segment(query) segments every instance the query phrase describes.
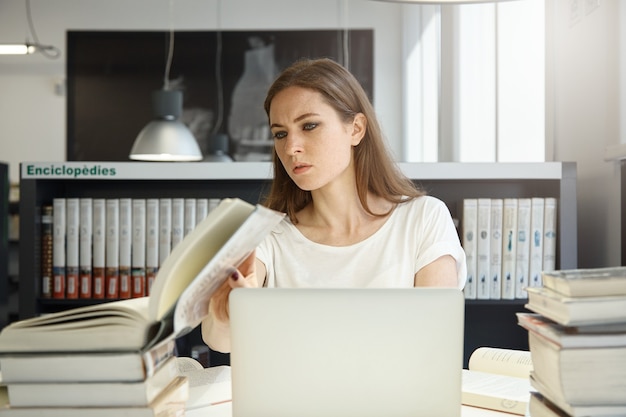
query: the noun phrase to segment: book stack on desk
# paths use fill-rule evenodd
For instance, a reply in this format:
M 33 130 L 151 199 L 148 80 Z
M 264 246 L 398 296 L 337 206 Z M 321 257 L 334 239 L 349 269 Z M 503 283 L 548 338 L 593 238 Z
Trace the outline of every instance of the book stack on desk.
M 0 367 L 9 402 L 0 408 L 0 417 L 106 417 L 112 416 L 141 417 L 155 416 L 164 417 L 184 415 L 185 403 L 189 396 L 188 377 L 179 375 L 177 359 L 174 355 L 174 340 L 197 327 L 208 314 L 209 301 L 214 292 L 223 285 L 232 272 L 258 245 L 263 238 L 283 219 L 284 214 L 237 199 L 225 199 L 204 220 L 179 243 L 164 262 L 155 279 L 150 296 L 113 301 L 80 307 L 12 323 L 0 332 Z
M 3 344 L 0 338 L 0 368 L 4 395 L 0 394 L 0 417 L 66 417 L 70 416 L 93 417 L 117 416 L 138 417 L 171 416 L 183 415 L 189 394 L 189 385 L 186 377 L 179 375 L 174 339 L 166 338 L 150 348 L 142 349 L 133 348 L 135 340 L 123 338 L 117 339 L 111 334 L 108 339 L 116 340 L 116 348 L 108 346 L 96 335 L 84 337 L 83 342 L 74 340 L 72 346 L 61 350 L 62 342 L 49 333 L 49 346 L 34 343 L 17 348 L 19 341 L 17 337 Z M 53 326 L 49 320 L 58 315 L 48 315 L 34 320 Z M 71 321 L 56 325 L 67 331 Z M 91 308 L 81 314 L 94 313 Z M 73 311 L 73 315 L 81 315 L 80 311 Z
M 518 313 L 518 323 L 528 331 L 531 356 L 534 367 L 530 376 L 531 384 L 538 391 L 531 396 L 529 407 L 532 417 L 559 416 L 565 417 L 594 416 L 626 416 L 626 329 L 626 267 L 614 267 L 543 272 L 543 287 L 528 288 L 529 299 L 526 307 L 534 313 Z

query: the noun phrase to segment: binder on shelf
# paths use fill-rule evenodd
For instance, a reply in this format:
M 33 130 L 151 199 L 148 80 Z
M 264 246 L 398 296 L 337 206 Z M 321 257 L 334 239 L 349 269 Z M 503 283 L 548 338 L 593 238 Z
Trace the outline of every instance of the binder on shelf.
M 93 247 L 92 243 L 93 231 L 93 202 L 92 198 L 84 197 L 80 198 L 79 243 L 79 298 L 88 299 L 92 297 L 92 255 Z
M 490 236 L 491 218 L 491 199 L 485 198 L 479 198 L 477 205 L 477 233 L 476 237 L 477 241 L 476 264 L 476 299 L 490 299 L 490 247 L 491 241 Z
M 105 257 L 106 251 L 106 200 L 102 198 L 95 198 L 93 201 L 93 254 L 92 269 L 92 297 L 96 299 L 101 299 L 105 298 L 105 267 L 106 261 Z
M 173 250 L 176 246 L 182 240 L 184 233 L 184 198 L 173 198 L 172 201 L 171 229 L 171 250 Z
M 208 212 L 208 198 L 197 198 L 196 201 L 196 225 L 200 223 L 207 216 Z
M 197 202 L 195 198 L 184 198 L 184 226 L 183 237 L 187 235 L 195 228 L 196 224 L 196 208 Z
M 52 298 L 61 299 L 65 298 L 65 285 L 66 271 L 65 267 L 66 257 L 65 243 L 66 233 L 66 202 L 65 198 L 53 198 L 53 277 Z
M 146 199 L 146 295 L 150 294 L 151 287 L 159 268 L 159 199 L 153 198 Z
M 66 298 L 71 299 L 77 299 L 79 296 L 79 232 L 80 210 L 80 205 L 79 198 L 67 198 L 66 201 L 66 283 Z
M 503 207 L 502 264 L 502 273 L 501 278 L 502 282 L 501 291 L 501 299 L 515 299 L 515 293 L 516 260 L 517 246 L 517 217 L 518 213 L 517 208 L 517 199 L 513 198 L 505 198 L 503 202 Z
M 549 197 L 544 199 L 544 236 L 543 259 L 543 271 L 554 271 L 556 267 L 557 223 L 557 199 Z
M 528 285 L 531 287 L 538 287 L 542 285 L 542 278 L 541 274 L 543 269 L 543 244 L 544 202 L 544 198 L 536 197 L 531 199 L 531 225 L 529 269 L 529 280 Z
M 531 213 L 531 198 L 520 198 L 518 201 L 518 211 L 516 261 L 515 298 L 522 299 L 528 298 L 526 290 L 529 280 L 530 231 Z
M 42 298 L 52 298 L 53 276 L 53 205 L 45 205 L 42 207 L 41 224 L 41 235 L 42 233 L 41 244 L 42 257 L 41 266 L 41 280 L 42 290 L 41 294 Z
M 146 295 L 146 264 L 145 260 L 146 256 L 146 199 L 133 199 L 132 204 L 132 217 L 131 266 L 131 298 L 142 297 Z
M 161 266 L 171 251 L 171 239 L 172 217 L 172 198 L 159 198 L 159 250 L 159 266 Z
M 497 199 L 491 199 L 490 228 L 490 285 L 489 294 L 491 299 L 501 299 L 502 253 L 502 243 L 503 199 L 495 198 Z
M 110 299 L 114 299 L 119 298 L 119 205 L 120 201 L 116 198 L 110 198 L 106 200 L 106 223 L 105 256 L 105 298 Z
M 131 252 L 132 230 L 132 200 L 129 198 L 120 198 L 119 201 L 119 298 L 123 299 L 131 297 Z
M 470 299 L 475 299 L 477 286 L 476 280 L 477 268 L 477 241 L 476 237 L 477 233 L 478 199 L 467 198 L 463 200 L 463 222 L 462 245 L 466 255 L 467 273 L 467 280 L 464 289 L 465 298 Z

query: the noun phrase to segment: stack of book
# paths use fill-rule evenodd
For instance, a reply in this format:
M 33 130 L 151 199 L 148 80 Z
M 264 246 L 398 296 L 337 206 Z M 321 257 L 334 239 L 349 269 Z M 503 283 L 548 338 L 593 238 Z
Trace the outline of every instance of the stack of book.
M 93 352 L 25 352 L 0 355 L 0 368 L 2 372 L 2 383 L 7 394 L 0 406 L 0 417 L 95 417 L 124 416 L 128 417 L 183 416 L 189 395 L 189 385 L 186 377 L 179 375 L 173 341 L 168 340 L 147 351 Z
M 284 214 L 236 199 L 224 199 L 171 253 L 157 275 L 150 296 L 89 305 L 12 323 L 0 332 L 0 367 L 7 396 L 0 392 L 0 417 L 102 417 L 115 416 L 138 417 L 171 417 L 184 415 L 186 402 L 190 396 L 188 378 L 179 374 L 178 361 L 174 354 L 175 339 L 196 328 L 207 315 L 209 300 L 236 267 L 257 247 L 260 242 L 283 218 Z
M 529 408 L 532 417 L 559 416 L 565 417 L 594 416 L 626 416 L 626 267 L 614 267 L 543 272 L 543 287 L 528 288 L 529 299 L 526 307 L 533 313 L 517 313 L 518 323 L 528 331 L 533 368 L 530 377 L 531 385 L 538 391 L 531 393 Z

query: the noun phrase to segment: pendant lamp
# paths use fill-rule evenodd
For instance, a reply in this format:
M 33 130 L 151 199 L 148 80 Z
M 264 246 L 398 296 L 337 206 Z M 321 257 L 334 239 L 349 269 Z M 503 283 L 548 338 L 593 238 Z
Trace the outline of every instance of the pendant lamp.
M 202 159 L 202 154 L 195 138 L 186 125 L 178 120 L 182 112 L 183 95 L 181 90 L 167 90 L 163 89 L 152 92 L 152 103 L 154 118 L 140 132 L 136 139 L 130 152 L 130 159 L 145 161 L 198 161 Z
M 129 156 L 130 160 L 151 161 L 199 161 L 203 158 L 202 153 L 195 138 L 186 125 L 179 120 L 182 113 L 183 96 L 182 91 L 170 88 L 169 76 L 174 50 L 174 30 L 170 26 L 168 53 L 165 70 L 163 89 L 152 92 L 152 104 L 154 119 L 141 130 L 132 147 Z

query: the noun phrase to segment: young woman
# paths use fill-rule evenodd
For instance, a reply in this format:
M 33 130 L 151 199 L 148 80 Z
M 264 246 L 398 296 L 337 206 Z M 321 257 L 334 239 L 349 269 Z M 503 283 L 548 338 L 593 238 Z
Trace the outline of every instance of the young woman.
M 298 61 L 281 73 L 270 88 L 264 104 L 274 141 L 274 180 L 264 205 L 287 214 L 285 219 L 230 277 L 211 300 L 209 315 L 202 325 L 203 339 L 213 350 L 229 352 L 228 295 L 234 287 L 390 287 L 443 286 L 464 288 L 466 273 L 465 256 L 448 209 L 440 200 L 426 195 L 401 173 L 388 151 L 372 105 L 361 86 L 352 74 L 339 64 L 328 59 Z

